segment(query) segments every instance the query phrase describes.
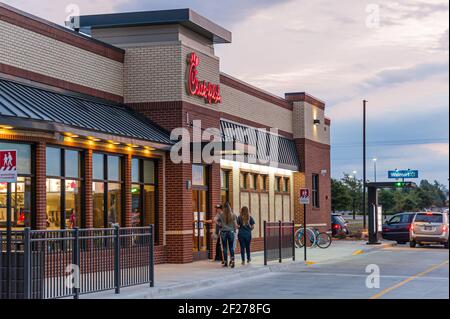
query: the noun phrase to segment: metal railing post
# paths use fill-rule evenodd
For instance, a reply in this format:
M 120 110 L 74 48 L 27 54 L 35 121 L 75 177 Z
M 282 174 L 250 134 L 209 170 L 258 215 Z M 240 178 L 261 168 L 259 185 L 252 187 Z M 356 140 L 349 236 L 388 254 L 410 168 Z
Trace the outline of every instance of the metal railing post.
M 279 221 L 279 263 L 283 262 L 282 261 L 282 223 L 283 222 Z
M 264 265 L 267 266 L 267 221 L 264 221 L 264 231 L 263 229 L 264 236 Z
M 151 225 L 150 232 L 150 243 L 149 248 L 150 246 L 150 258 L 149 262 L 150 270 L 150 287 L 154 287 L 154 225 Z
M 295 239 L 295 221 L 292 221 L 292 247 L 293 257 L 293 261 L 295 261 L 296 254 Z
M 24 230 L 24 291 L 23 289 L 24 295 L 24 299 L 31 299 L 31 250 L 30 233 L 30 229 L 31 228 L 27 227 Z
M 73 289 L 74 299 L 79 299 L 80 285 L 80 275 L 81 277 L 80 268 L 80 255 L 79 234 L 79 228 L 75 226 L 74 230 L 73 249 L 72 253 L 73 255 L 73 263 L 78 271 L 74 278 L 75 281 L 73 285 Z
M 120 274 L 120 229 L 118 225 L 116 225 L 118 224 L 114 225 L 114 276 L 115 292 L 116 294 L 120 294 L 120 284 L 121 286 L 120 279 L 121 281 Z

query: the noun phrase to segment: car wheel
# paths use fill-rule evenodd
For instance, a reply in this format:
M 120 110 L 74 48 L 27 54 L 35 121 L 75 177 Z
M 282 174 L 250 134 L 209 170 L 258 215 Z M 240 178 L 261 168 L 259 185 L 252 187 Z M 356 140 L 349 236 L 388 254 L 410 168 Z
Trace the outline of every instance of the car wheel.
M 448 241 L 444 243 L 444 248 L 449 249 L 449 241 Z
M 410 241 L 410 246 L 411 248 L 415 248 L 416 246 L 416 242 L 417 241 L 414 240 Z
M 402 245 L 406 244 L 406 242 L 402 241 L 397 241 L 397 244 Z

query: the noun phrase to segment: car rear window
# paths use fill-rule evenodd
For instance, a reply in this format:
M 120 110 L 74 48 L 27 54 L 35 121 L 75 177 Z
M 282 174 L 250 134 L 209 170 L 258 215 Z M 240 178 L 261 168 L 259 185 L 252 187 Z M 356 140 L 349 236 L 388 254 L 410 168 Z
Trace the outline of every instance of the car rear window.
M 441 223 L 443 222 L 443 218 L 442 214 L 417 214 L 415 220 L 415 222 L 420 222 L 437 223 Z

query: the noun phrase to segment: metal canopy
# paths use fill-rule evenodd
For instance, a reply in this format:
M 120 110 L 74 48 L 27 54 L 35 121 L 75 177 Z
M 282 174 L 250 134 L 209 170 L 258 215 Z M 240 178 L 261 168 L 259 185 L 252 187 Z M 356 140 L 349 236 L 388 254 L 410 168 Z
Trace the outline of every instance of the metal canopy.
M 256 150 L 256 155 L 249 155 L 245 157 L 246 162 L 250 158 L 256 158 L 257 162 L 261 161 L 265 162 L 269 161 L 273 163 L 278 163 L 280 168 L 284 168 L 292 170 L 298 171 L 300 167 L 297 151 L 294 141 L 285 137 L 272 134 L 261 129 L 258 129 L 223 120 L 221 120 L 221 126 L 222 140 L 226 142 L 235 141 L 254 147 Z
M 214 43 L 231 43 L 231 32 L 225 29 L 190 9 L 175 9 L 171 10 L 148 11 L 110 14 L 88 15 L 79 17 L 79 25 L 80 29 L 92 29 L 107 28 L 128 27 L 145 26 L 171 24 L 180 24 L 208 38 Z
M 74 93 L 53 91 L 49 89 L 20 83 L 0 78 L 0 117 L 9 120 L 14 119 L 26 128 L 36 128 L 36 122 L 44 124 L 54 124 L 48 127 L 68 126 L 99 133 L 103 133 L 153 142 L 166 145 L 173 145 L 168 132 L 158 127 L 142 116 L 123 105 Z

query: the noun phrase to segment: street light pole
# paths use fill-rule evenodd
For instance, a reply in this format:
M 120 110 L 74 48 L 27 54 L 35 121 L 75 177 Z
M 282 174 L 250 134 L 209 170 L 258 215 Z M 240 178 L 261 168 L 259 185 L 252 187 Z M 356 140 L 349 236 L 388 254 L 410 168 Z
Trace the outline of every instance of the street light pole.
M 366 105 L 367 101 L 363 99 L 363 203 L 362 207 L 363 211 L 363 227 L 365 230 L 366 226 Z
M 375 158 L 373 159 L 374 165 L 374 182 L 377 182 L 377 158 Z

